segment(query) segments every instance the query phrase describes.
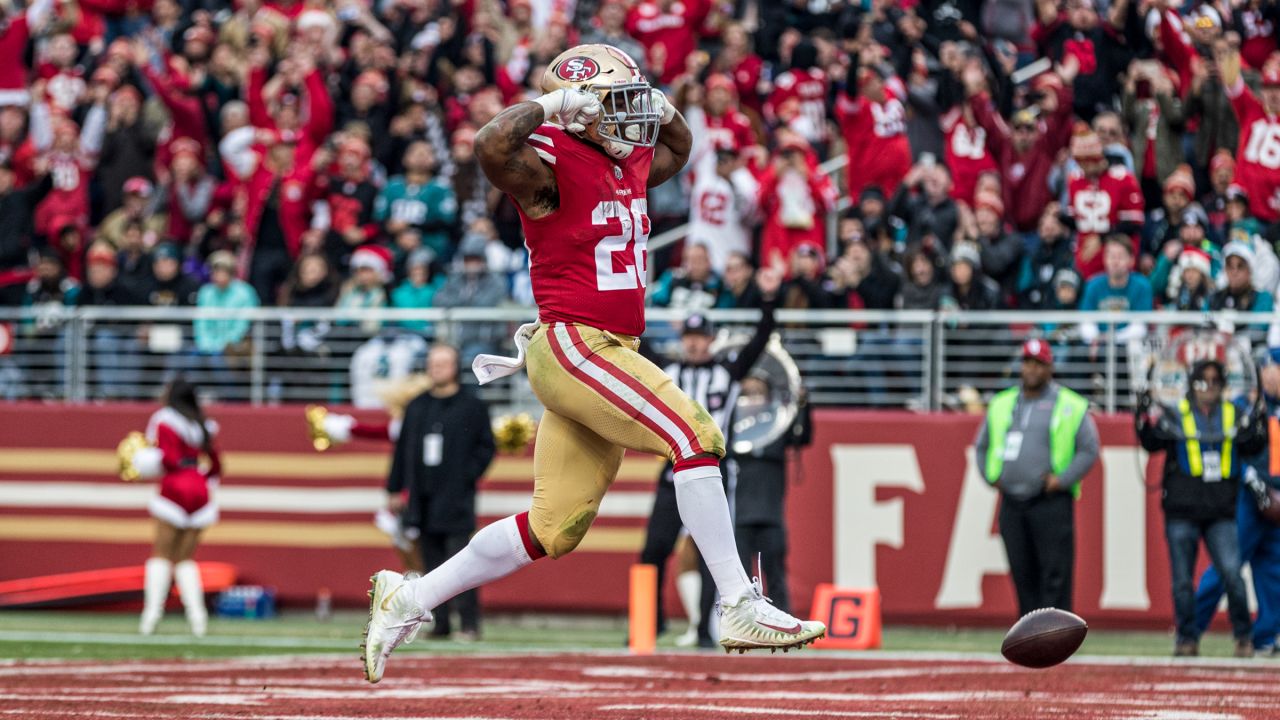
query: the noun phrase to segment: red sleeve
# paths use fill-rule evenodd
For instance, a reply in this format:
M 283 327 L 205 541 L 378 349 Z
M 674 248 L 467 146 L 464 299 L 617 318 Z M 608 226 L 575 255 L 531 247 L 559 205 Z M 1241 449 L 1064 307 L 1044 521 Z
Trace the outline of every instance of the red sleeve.
M 162 464 L 166 472 L 173 472 L 180 468 L 186 446 L 175 431 L 166 424 L 159 423 L 156 432 L 157 436 L 156 445 L 162 453 Z
M 1163 54 L 1169 63 L 1178 73 L 1182 90 L 1184 96 L 1190 87 L 1192 72 L 1192 59 L 1195 53 L 1194 49 L 1173 24 L 1170 18 L 1171 11 L 1161 11 L 1160 34 L 1163 50 Z
M 1040 51 L 1040 55 L 1047 55 L 1047 45 L 1050 41 L 1058 29 L 1065 22 L 1066 14 L 1061 14 L 1055 20 L 1048 25 L 1043 25 L 1038 22 L 1034 24 L 1030 34 L 1030 38 Z
M 352 425 L 350 432 L 352 437 L 364 439 L 390 441 L 390 428 L 389 423 L 366 423 L 358 421 Z
M 1005 152 L 1008 148 L 1011 132 L 1009 127 L 1002 117 L 995 113 L 993 104 L 990 97 L 987 93 L 981 93 L 968 100 L 976 121 L 985 130 L 987 147 L 992 156 L 999 162 L 1003 162 L 1005 158 Z
M 830 211 L 834 208 L 838 198 L 838 194 L 830 178 L 820 171 L 815 169 L 809 174 L 809 187 L 819 211 L 824 213 Z
M 1242 133 L 1246 132 L 1245 126 L 1254 118 L 1265 113 L 1260 102 L 1242 78 L 1238 78 L 1237 85 L 1240 89 L 1238 93 L 1229 87 L 1225 90 L 1230 101 Z
M 1119 203 L 1118 217 L 1121 222 L 1131 223 L 1141 225 L 1145 223 L 1144 200 L 1138 181 L 1132 174 L 1127 174 L 1119 187 L 1120 198 Z
M 638 26 L 639 14 L 637 5 L 631 9 L 626 18 L 624 26 L 627 34 L 641 42 L 648 51 L 648 42 L 638 34 Z
M 687 0 L 685 4 L 685 16 L 686 20 L 689 24 L 689 29 L 696 35 L 703 35 L 702 27 L 712 8 L 710 0 Z
M 132 3 L 130 0 L 80 0 L 79 5 L 84 8 L 106 15 L 113 15 L 117 16 L 124 15 Z
M 1050 119 L 1041 143 L 1047 153 L 1056 155 L 1059 149 L 1066 147 L 1070 141 L 1073 128 L 1073 92 L 1069 85 L 1058 89 L 1058 109 Z
M 308 75 L 305 81 L 307 91 L 309 107 L 307 125 L 307 132 L 317 146 L 322 145 L 332 131 L 334 123 L 334 113 L 333 104 L 328 92 L 323 76 L 318 69 Z
M 184 131 L 186 135 L 203 141 L 206 135 L 204 131 L 205 121 L 199 102 L 193 97 L 179 91 L 175 88 L 172 76 L 167 72 L 162 75 L 156 72 L 151 65 L 147 64 L 142 67 L 143 74 L 155 90 L 163 103 L 169 111 L 174 123 L 175 128 Z
M 763 177 L 759 177 L 758 205 L 764 218 L 768 218 L 776 208 L 777 202 L 777 194 L 778 176 L 771 166 L 764 171 Z
M 250 71 L 245 94 L 245 100 L 249 107 L 250 123 L 255 127 L 273 129 L 277 126 L 274 121 L 269 115 L 263 95 L 263 89 L 267 80 L 266 70 L 262 68 L 254 68 Z

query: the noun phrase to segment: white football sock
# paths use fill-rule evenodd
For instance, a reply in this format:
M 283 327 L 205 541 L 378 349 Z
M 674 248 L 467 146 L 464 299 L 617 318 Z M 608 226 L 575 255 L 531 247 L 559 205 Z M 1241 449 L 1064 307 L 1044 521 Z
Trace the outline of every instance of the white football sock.
M 722 602 L 732 605 L 747 595 L 750 583 L 739 558 L 727 501 L 718 466 L 706 465 L 677 470 L 673 475 L 679 514 L 700 552 L 714 580 Z
M 171 584 L 172 564 L 167 558 L 153 557 L 147 560 L 144 566 L 144 606 L 140 621 L 140 634 L 151 635 L 163 615 Z
M 485 527 L 475 534 L 465 548 L 427 575 L 410 582 L 410 589 L 420 607 L 432 610 L 458 594 L 504 577 L 532 563 L 534 559 L 526 548 L 516 516 L 510 516 Z
M 676 585 L 681 602 L 691 626 L 696 626 L 700 620 L 701 573 L 697 570 L 691 570 L 680 573 L 676 579 Z
M 193 634 L 198 637 L 202 637 L 206 634 L 207 622 L 207 610 L 205 604 L 205 598 L 201 575 L 197 564 L 192 560 L 186 560 L 174 565 L 174 581 L 178 588 L 180 598 L 184 606 L 187 618 Z

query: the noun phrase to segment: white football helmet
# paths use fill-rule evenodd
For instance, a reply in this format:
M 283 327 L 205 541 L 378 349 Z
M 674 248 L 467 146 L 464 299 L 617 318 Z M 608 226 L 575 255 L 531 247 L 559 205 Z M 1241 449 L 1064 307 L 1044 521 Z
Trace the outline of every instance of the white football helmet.
M 585 136 L 602 145 L 609 154 L 617 158 L 625 158 L 637 147 L 653 147 L 656 143 L 662 117 L 661 109 L 654 106 L 652 88 L 633 59 L 620 49 L 606 44 L 588 44 L 571 48 L 558 56 L 546 67 L 541 80 L 541 88 L 545 94 L 560 89 L 592 92 L 599 97 L 602 107 L 601 119 L 586 131 Z

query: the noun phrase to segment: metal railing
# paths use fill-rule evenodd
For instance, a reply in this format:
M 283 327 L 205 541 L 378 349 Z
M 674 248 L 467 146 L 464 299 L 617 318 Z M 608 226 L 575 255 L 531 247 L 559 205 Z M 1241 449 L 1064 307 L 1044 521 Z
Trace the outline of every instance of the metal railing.
M 53 308 L 0 309 L 0 323 L 13 339 L 0 357 L 0 400 L 97 401 L 154 399 L 168 376 L 181 371 L 214 400 L 258 404 L 375 402 L 378 384 L 420 368 L 428 342 L 443 340 L 460 347 L 466 364 L 476 352 L 514 354 L 511 332 L 536 314 L 529 308 L 364 310 L 264 308 L 259 309 Z M 1233 324 L 1261 348 L 1274 316 L 1156 312 L 1135 314 L 1056 312 L 801 311 L 778 311 L 779 337 L 796 362 L 812 402 L 817 405 L 931 410 L 972 408 L 1017 380 L 1020 343 L 1031 337 L 1045 338 L 1054 349 L 1056 379 L 1086 395 L 1099 409 L 1114 411 L 1132 407 L 1135 378 L 1140 383 L 1143 359 L 1175 328 Z M 646 337 L 659 352 L 674 357 L 679 351 L 679 324 L 686 312 L 651 308 Z M 523 372 L 481 388 L 482 398 L 504 407 L 534 410 L 537 406 Z M 727 334 L 750 334 L 759 315 L 753 309 L 710 312 Z M 1145 338 L 1126 341 L 1119 327 L 1142 322 L 1148 329 Z M 1096 323 L 1099 335 L 1092 345 L 1081 341 L 1081 323 Z M 213 335 L 225 344 L 209 344 Z

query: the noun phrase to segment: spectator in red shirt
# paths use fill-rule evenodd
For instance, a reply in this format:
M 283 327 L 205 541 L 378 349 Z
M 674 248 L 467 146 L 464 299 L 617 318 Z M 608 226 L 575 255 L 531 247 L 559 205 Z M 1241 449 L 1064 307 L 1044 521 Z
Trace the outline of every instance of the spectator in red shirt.
M 684 70 L 686 58 L 695 50 L 699 32 L 711 9 L 710 0 L 642 0 L 632 8 L 627 18 L 626 27 L 628 33 L 647 48 L 646 66 L 655 70 L 661 83 L 669 84 Z
M 844 91 L 837 98 L 836 112 L 847 147 L 847 188 L 851 196 L 858 196 L 865 187 L 876 186 L 887 196 L 894 195 L 911 167 L 911 149 L 906 133 L 906 114 L 902 99 L 905 91 L 897 77 L 886 75 L 883 69 L 874 64 L 863 65 L 856 61 L 851 64 Z M 878 45 L 868 55 L 874 55 Z
M 11 3 L 0 3 L 0 107 L 12 105 L 25 106 L 29 104 L 30 98 L 27 76 L 26 50 L 33 33 L 38 33 L 43 30 L 53 8 L 53 0 L 34 0 L 24 12 L 13 12 Z
M 806 142 L 796 134 L 787 134 L 779 147 L 772 164 L 760 179 L 760 209 L 765 220 L 761 240 L 762 265 L 773 267 L 787 263 L 793 252 L 799 245 L 810 245 L 822 258 L 825 254 L 825 216 L 834 206 L 838 195 L 829 178 L 817 169 L 816 157 Z

